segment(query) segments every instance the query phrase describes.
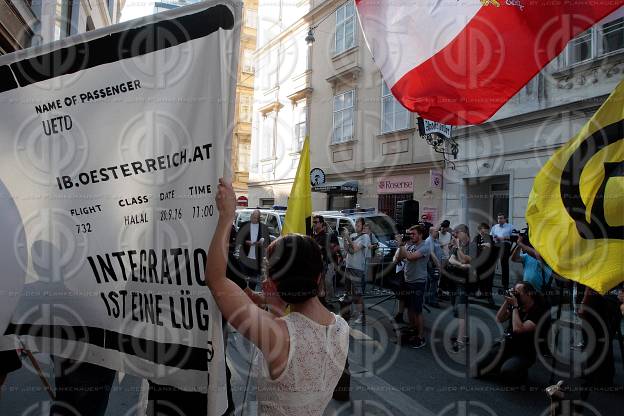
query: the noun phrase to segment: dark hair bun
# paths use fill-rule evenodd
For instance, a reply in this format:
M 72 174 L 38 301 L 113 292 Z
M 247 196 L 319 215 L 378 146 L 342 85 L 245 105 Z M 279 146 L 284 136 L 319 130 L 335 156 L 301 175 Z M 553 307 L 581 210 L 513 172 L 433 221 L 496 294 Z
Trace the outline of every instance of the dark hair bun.
M 268 248 L 267 254 L 268 264 L 268 276 L 276 283 L 278 294 L 285 302 L 293 304 L 301 303 L 318 295 L 318 278 L 322 271 L 322 261 L 320 247 L 311 237 L 295 234 L 279 237 Z

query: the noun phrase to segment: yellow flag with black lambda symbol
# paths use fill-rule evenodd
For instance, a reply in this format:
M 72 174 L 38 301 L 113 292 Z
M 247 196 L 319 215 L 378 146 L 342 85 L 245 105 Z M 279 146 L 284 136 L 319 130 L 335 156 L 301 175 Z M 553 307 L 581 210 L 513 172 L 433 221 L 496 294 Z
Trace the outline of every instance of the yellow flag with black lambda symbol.
M 548 264 L 560 275 L 585 285 L 603 294 L 624 280 L 624 80 L 616 88 L 595 114 L 569 142 L 555 152 L 536 177 L 529 199 L 526 216 L 528 222 L 531 242 Z
M 282 229 L 282 235 L 295 233 L 304 234 L 311 234 L 312 200 L 311 195 L 310 162 L 309 137 L 306 136 L 300 158 L 296 174 L 288 200 L 288 205 L 285 218 L 285 223 Z

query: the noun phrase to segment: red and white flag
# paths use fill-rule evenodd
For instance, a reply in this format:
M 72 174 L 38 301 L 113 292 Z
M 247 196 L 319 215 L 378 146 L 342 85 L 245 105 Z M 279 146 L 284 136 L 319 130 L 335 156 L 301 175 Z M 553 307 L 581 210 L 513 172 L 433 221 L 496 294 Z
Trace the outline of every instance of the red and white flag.
M 561 52 L 569 40 L 624 4 L 624 0 L 544 1 L 527 0 L 356 0 L 359 17 L 369 47 L 385 81 L 396 98 L 408 109 L 427 119 L 453 125 L 480 124 L 488 119 L 547 64 Z

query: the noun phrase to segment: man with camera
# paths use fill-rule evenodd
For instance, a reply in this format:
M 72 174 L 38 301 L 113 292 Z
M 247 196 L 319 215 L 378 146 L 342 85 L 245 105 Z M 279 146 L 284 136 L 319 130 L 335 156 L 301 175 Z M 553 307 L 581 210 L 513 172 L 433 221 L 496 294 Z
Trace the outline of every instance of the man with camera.
M 542 322 L 548 312 L 542 297 L 529 282 L 521 282 L 516 284 L 514 288 L 505 292 L 504 302 L 496 313 L 496 320 L 501 323 L 509 322 L 504 339 L 496 342 L 489 353 L 476 364 L 475 372 L 477 377 L 489 374 L 498 374 L 505 383 L 520 384 L 526 381 L 528 370 L 535 362 L 538 351 L 536 346 L 542 344 L 538 341 L 543 339 L 548 330 L 548 322 Z
M 501 271 L 501 284 L 504 291 L 509 287 L 509 259 L 511 250 L 513 227 L 511 224 L 507 223 L 507 216 L 503 213 L 499 213 L 497 216 L 497 223 L 492 226 L 490 233 L 493 238 L 494 242 L 497 246 L 500 257 Z
M 416 225 L 411 227 L 407 230 L 410 240 L 406 243 L 402 243 L 395 254 L 394 261 L 398 262 L 404 259 L 406 260 L 404 271 L 404 289 L 406 305 L 408 310 L 408 317 L 411 329 L 414 333 L 409 342 L 411 347 L 416 349 L 421 348 L 426 344 L 424 337 L 424 324 L 422 314 L 424 300 L 428 275 L 427 266 L 431 253 L 430 245 L 424 241 L 428 231 L 421 225 Z M 397 241 L 403 241 L 402 236 L 396 236 Z
M 511 259 L 515 262 L 522 263 L 523 267 L 523 281 L 531 283 L 538 292 L 544 294 L 550 290 L 553 277 L 553 271 L 542 259 L 538 252 L 531 244 L 528 235 L 528 229 L 523 229 L 518 237 L 516 246 L 513 251 Z
M 371 243 L 369 235 L 364 232 L 365 220 L 361 217 L 356 219 L 355 224 L 356 234 L 351 236 L 346 228 L 342 230 L 342 235 L 344 248 L 347 253 L 346 260 L 345 281 L 349 288 L 349 291 L 356 306 L 357 314 L 353 322 L 355 324 L 365 324 L 365 313 L 363 297 L 366 281 L 366 251 Z

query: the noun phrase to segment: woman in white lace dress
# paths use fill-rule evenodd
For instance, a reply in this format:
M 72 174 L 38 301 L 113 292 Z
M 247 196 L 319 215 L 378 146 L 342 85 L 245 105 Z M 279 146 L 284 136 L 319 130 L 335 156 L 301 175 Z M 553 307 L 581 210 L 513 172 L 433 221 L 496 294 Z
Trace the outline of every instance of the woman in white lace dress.
M 258 414 L 263 415 L 322 415 L 340 378 L 347 358 L 349 331 L 347 323 L 340 317 L 330 312 L 322 305 L 317 296 L 318 286 L 323 266 L 319 247 L 311 238 L 299 235 L 292 235 L 278 238 L 267 249 L 268 268 L 263 290 L 267 297 L 276 296 L 290 305 L 290 314 L 284 317 L 278 317 L 256 306 L 236 284 L 226 278 L 226 267 L 228 239 L 236 208 L 235 194 L 230 183 L 220 178 L 216 200 L 219 213 L 219 220 L 209 250 L 206 271 L 206 281 L 224 317 L 235 328 L 259 348 L 263 355 L 261 375 L 258 381 Z

